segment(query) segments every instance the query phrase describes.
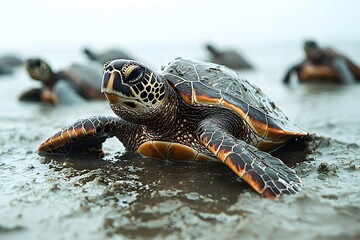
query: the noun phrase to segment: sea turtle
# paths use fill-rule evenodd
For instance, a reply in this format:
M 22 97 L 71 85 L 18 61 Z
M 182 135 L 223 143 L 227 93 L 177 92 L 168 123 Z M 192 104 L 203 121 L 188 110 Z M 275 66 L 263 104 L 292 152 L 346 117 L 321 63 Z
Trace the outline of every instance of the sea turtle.
M 12 74 L 13 72 L 12 68 L 6 65 L 7 64 L 2 64 L 0 61 L 0 75 L 5 75 Z
M 244 59 L 238 52 L 231 50 L 227 50 L 221 51 L 217 49 L 217 48 L 210 44 L 206 44 L 206 48 L 210 53 L 211 55 L 209 61 L 218 64 L 224 65 L 228 67 L 236 70 L 243 69 L 251 69 L 254 67 Z
M 83 98 L 88 100 L 91 99 L 105 99 L 104 95 L 98 90 L 102 73 L 101 67 L 97 64 L 90 64 L 84 65 L 76 63 L 70 65 L 69 67 L 55 73 L 44 60 L 36 58 L 34 59 L 29 59 L 25 61 L 25 67 L 30 77 L 41 82 L 43 87 L 39 88 L 33 89 L 27 91 L 20 96 L 20 100 L 25 101 L 34 101 L 49 102 L 55 105 L 59 102 L 58 92 L 54 90 L 60 80 L 66 81 L 68 86 L 71 86 L 76 93 Z M 66 96 L 65 92 L 62 96 Z
M 126 149 L 146 157 L 161 159 L 180 160 L 218 160 L 230 167 L 234 172 L 248 183 L 258 192 L 269 198 L 274 198 L 283 194 L 294 194 L 300 191 L 301 180 L 296 176 L 295 171 L 288 167 L 280 160 L 265 152 L 279 148 L 291 139 L 304 137 L 308 134 L 292 124 L 279 108 L 257 87 L 239 77 L 238 73 L 226 67 L 210 63 L 178 58 L 171 62 L 160 71 L 156 72 L 139 62 L 119 59 L 105 63 L 101 90 L 107 98 L 111 108 L 117 117 L 96 116 L 79 120 L 53 135 L 41 144 L 38 149 L 40 155 L 45 155 L 93 153 L 103 156 L 102 143 L 108 138 L 115 136 L 122 142 Z
M 287 84 L 289 83 L 292 72 L 296 71 L 299 81 L 300 82 L 306 82 L 321 81 L 344 83 L 352 83 L 360 79 L 360 68 L 348 58 L 338 53 L 331 49 L 327 48 L 320 48 L 318 44 L 314 41 L 305 41 L 304 45 L 305 59 L 300 63 L 295 65 L 288 70 L 284 77 L 283 82 Z
M 6 64 L 7 66 L 14 67 L 18 67 L 22 65 L 23 63 L 23 62 L 20 58 L 16 56 L 11 54 L 6 54 L 8 55 L 4 55 L 0 56 L 0 63 L 2 64 Z
M 3 74 L 9 74 L 13 73 L 13 68 L 16 67 L 20 66 L 22 64 L 22 60 L 19 58 L 17 56 L 8 54 L 9 55 L 6 55 L 0 56 L 0 75 Z
M 91 50 L 88 48 L 84 48 L 83 51 L 87 57 L 91 60 L 96 61 L 102 64 L 103 64 L 110 60 L 119 59 L 129 59 L 133 60 L 133 58 L 126 53 L 122 51 L 115 49 L 110 49 L 101 53 L 95 53 Z

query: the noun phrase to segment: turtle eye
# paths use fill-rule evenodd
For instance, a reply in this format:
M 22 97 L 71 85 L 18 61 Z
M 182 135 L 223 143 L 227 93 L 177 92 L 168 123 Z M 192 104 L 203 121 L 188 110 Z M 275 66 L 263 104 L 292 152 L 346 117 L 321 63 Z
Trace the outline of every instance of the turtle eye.
M 37 59 L 37 60 L 34 61 L 33 66 L 38 67 L 42 66 L 41 65 L 41 61 Z
M 41 61 L 38 59 L 32 59 L 34 60 L 30 60 L 29 63 L 30 68 L 37 68 L 41 66 Z
M 105 71 L 110 62 L 111 61 L 108 61 L 104 63 L 103 66 L 103 71 Z
M 110 61 L 108 61 L 104 63 L 103 68 L 104 73 L 105 71 L 109 71 L 113 70 L 113 66 L 109 64 L 112 62 Z
M 138 82 L 141 81 L 144 75 L 145 69 L 143 67 L 139 66 L 138 66 L 134 68 L 133 68 L 129 74 L 128 75 L 126 79 L 128 80 L 126 81 L 133 84 Z

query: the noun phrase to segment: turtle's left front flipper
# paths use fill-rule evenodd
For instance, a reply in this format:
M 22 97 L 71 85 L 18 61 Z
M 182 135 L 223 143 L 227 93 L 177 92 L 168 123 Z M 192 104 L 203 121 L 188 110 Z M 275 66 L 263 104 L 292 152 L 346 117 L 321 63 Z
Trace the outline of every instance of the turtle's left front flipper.
M 294 171 L 283 163 L 280 159 L 276 158 L 265 152 L 261 151 L 241 140 L 237 139 L 229 133 L 225 127 L 220 125 L 218 121 L 211 120 L 204 120 L 198 125 L 197 136 L 200 142 L 222 162 L 232 169 L 235 173 L 249 184 L 253 188 L 258 192 L 268 198 L 275 198 L 285 194 L 294 194 L 300 191 L 301 187 L 301 181 Z
M 92 117 L 79 120 L 56 133 L 41 144 L 38 149 L 39 155 L 57 155 L 80 154 L 93 154 L 103 157 L 104 153 L 102 149 L 102 143 L 106 141 L 106 139 L 116 136 L 124 145 L 126 147 L 131 144 L 127 136 L 131 136 L 138 130 L 137 126 L 129 123 L 117 117 L 94 116 Z

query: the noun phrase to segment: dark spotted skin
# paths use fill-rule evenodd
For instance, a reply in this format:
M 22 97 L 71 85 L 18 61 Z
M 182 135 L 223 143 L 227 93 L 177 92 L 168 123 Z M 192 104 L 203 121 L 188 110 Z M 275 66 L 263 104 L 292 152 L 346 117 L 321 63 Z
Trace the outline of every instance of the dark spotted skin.
M 115 60 L 105 65 L 102 89 L 110 103 L 110 107 L 119 118 L 93 117 L 79 121 L 52 136 L 39 147 L 39 154 L 62 154 L 90 152 L 102 155 L 101 146 L 106 138 L 116 136 L 123 144 L 126 149 L 153 158 L 167 158 L 177 160 L 205 160 L 216 159 L 225 164 L 254 188 L 258 192 L 266 197 L 275 198 L 284 194 L 295 194 L 300 190 L 301 182 L 293 170 L 286 166 L 283 162 L 263 151 L 271 150 L 284 144 L 293 138 L 307 135 L 290 122 L 277 106 L 263 94 L 260 89 L 243 80 L 234 72 L 226 68 L 211 64 L 181 59 L 177 59 L 164 68 L 160 74 L 137 62 L 125 60 Z M 141 96 L 142 91 L 146 91 L 146 96 Z M 151 93 L 160 95 L 151 97 Z

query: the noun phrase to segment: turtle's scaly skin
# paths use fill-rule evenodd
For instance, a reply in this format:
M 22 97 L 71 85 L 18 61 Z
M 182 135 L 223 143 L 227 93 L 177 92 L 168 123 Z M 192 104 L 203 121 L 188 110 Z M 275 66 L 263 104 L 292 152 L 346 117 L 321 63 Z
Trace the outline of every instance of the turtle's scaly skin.
M 272 150 L 284 144 L 290 139 L 307 135 L 289 121 L 285 115 L 256 87 L 241 79 L 234 71 L 217 65 L 188 60 L 178 59 L 168 65 L 159 73 L 155 72 L 138 62 L 126 60 L 115 60 L 105 64 L 102 90 L 110 103 L 111 108 L 119 118 L 96 117 L 81 120 L 71 125 L 52 136 L 39 147 L 39 154 L 95 153 L 102 155 L 101 144 L 109 137 L 116 136 L 128 150 L 150 158 L 184 160 L 207 160 L 216 159 L 225 164 L 254 188 L 258 192 L 269 198 L 273 198 L 286 194 L 293 194 L 300 191 L 301 182 L 293 170 L 288 167 L 280 160 L 263 151 Z
M 116 117 L 104 116 L 95 116 L 84 119 L 81 119 L 63 129 L 52 136 L 42 143 L 39 147 L 39 155 L 59 155 L 93 153 L 100 156 L 104 156 L 104 152 L 102 150 L 102 143 L 106 141 L 107 138 L 116 136 L 120 138 L 126 145 L 131 146 L 132 142 L 130 138 L 128 142 L 123 136 L 128 131 L 137 131 L 131 128 L 131 124 L 125 127 L 122 119 Z M 135 146 L 131 147 L 135 149 Z

